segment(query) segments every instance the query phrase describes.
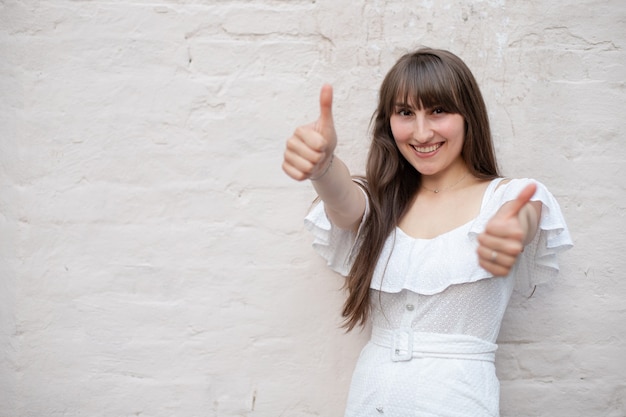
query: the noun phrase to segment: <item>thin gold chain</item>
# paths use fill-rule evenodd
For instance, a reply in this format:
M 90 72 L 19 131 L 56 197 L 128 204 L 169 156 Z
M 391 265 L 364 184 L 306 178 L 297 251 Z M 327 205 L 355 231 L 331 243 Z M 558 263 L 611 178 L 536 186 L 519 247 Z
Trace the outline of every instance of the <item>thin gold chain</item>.
M 453 184 L 447 187 L 441 189 L 439 188 L 431 189 L 427 187 L 422 184 L 422 187 L 425 189 L 434 193 L 439 193 L 439 192 L 448 190 L 459 184 L 467 175 L 468 173 L 467 171 L 460 179 Z

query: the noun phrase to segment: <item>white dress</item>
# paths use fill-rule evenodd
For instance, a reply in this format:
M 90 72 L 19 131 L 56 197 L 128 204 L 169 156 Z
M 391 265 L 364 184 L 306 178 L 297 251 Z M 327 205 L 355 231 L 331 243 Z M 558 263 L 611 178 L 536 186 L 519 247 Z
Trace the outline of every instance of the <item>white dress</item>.
M 495 372 L 494 360 L 497 337 L 505 310 L 514 287 L 529 293 L 536 284 L 547 280 L 558 274 L 557 253 L 573 246 L 558 203 L 546 187 L 539 183 L 532 201 L 541 201 L 542 207 L 539 230 L 532 242 L 526 246 L 510 274 L 503 278 L 496 278 L 478 265 L 476 238 L 488 221 L 504 203 L 514 199 L 531 180 L 525 179 L 513 180 L 497 188 L 500 178 L 491 182 L 485 191 L 479 215 L 468 223 L 432 239 L 416 239 L 405 234 L 398 228 L 388 237 L 373 276 L 371 287 L 372 337 L 360 354 L 352 379 L 345 417 L 438 417 L 499 416 L 499 384 Z M 359 234 L 334 227 L 326 216 L 322 202 L 314 207 L 305 219 L 305 225 L 314 235 L 313 246 L 327 261 L 331 268 L 344 276 L 349 273 Z

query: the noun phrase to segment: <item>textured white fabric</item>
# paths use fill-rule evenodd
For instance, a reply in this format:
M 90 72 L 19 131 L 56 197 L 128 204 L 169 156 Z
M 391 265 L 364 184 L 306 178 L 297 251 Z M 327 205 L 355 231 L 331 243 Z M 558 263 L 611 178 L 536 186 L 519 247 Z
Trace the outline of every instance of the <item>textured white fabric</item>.
M 333 225 L 326 215 L 323 202 L 320 201 L 309 213 L 304 220 L 305 227 L 313 233 L 314 240 L 312 246 L 327 262 L 330 268 L 344 276 L 348 275 L 352 262 L 358 235 L 364 220 L 369 213 L 369 205 L 367 193 L 361 188 L 365 197 L 367 204 L 358 232 L 356 234 L 352 231 L 341 229 Z M 361 181 L 355 180 L 362 188 L 364 185 Z
M 401 417 L 435 416 L 446 417 L 498 416 L 499 385 L 493 362 L 488 360 L 472 360 L 464 358 L 449 358 L 438 352 L 440 356 L 415 354 L 409 361 L 395 361 L 391 359 L 389 348 L 370 341 L 362 351 L 353 376 L 345 416 L 354 417 L 382 416 Z M 447 335 L 430 334 L 428 338 L 431 345 L 448 345 L 448 351 L 453 351 L 455 341 L 463 340 L 463 336 Z M 432 343 L 439 338 L 439 343 Z
M 493 362 L 495 343 L 507 304 L 515 287 L 525 291 L 537 283 L 547 281 L 558 273 L 557 253 L 570 247 L 572 243 L 558 203 L 543 184 L 539 184 L 533 200 L 542 202 L 542 212 L 537 235 L 525 249 L 509 276 L 497 279 L 478 265 L 476 236 L 483 231 L 487 222 L 505 202 L 515 199 L 519 193 L 531 180 L 513 180 L 498 187 L 500 178 L 490 183 L 484 195 L 479 216 L 468 223 L 432 239 L 415 239 L 405 234 L 398 228 L 388 237 L 374 274 L 371 286 L 373 336 L 360 355 L 353 377 L 345 417 L 389 416 L 396 417 L 438 416 L 498 416 L 499 387 Z M 349 272 L 359 234 L 335 228 L 328 220 L 322 202 L 314 207 L 305 220 L 306 227 L 314 234 L 314 248 L 325 258 L 332 269 L 344 275 Z

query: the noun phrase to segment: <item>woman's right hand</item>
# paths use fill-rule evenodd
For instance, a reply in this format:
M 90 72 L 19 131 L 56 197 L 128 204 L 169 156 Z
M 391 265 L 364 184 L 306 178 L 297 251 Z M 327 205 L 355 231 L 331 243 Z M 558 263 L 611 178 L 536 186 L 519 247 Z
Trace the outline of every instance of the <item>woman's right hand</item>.
M 300 181 L 321 176 L 332 162 L 332 158 L 337 142 L 337 138 L 332 115 L 332 105 L 333 93 L 332 86 L 325 84 L 322 88 L 320 94 L 320 115 L 317 122 L 298 127 L 293 134 L 287 141 L 282 168 L 288 176 L 296 180 Z

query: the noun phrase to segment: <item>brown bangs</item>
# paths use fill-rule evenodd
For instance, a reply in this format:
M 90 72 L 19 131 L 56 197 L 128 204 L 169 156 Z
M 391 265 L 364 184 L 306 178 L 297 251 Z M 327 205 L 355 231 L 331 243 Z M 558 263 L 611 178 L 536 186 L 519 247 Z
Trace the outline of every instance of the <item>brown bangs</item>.
M 419 109 L 426 108 L 441 107 L 449 113 L 463 113 L 459 99 L 457 79 L 447 66 L 443 64 L 440 58 L 434 55 L 423 54 L 417 58 L 413 57 L 399 61 L 388 77 L 389 86 L 387 90 L 390 94 L 385 98 L 386 106 L 385 110 L 390 115 L 397 104 L 402 104 Z

